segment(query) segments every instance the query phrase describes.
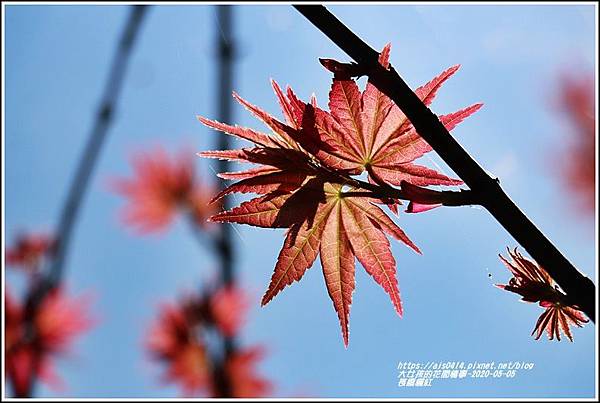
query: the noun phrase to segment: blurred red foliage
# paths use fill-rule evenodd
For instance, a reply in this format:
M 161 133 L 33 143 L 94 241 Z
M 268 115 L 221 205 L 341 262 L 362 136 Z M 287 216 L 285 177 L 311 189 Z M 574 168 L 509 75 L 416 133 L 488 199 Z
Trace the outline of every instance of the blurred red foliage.
M 119 178 L 114 180 L 112 186 L 116 192 L 126 197 L 129 203 L 122 211 L 122 218 L 124 223 L 136 229 L 141 233 L 159 232 L 166 229 L 178 211 L 190 214 L 196 224 L 200 227 L 205 227 L 207 223 L 207 218 L 218 210 L 219 204 L 209 204 L 210 196 L 216 190 L 202 183 L 194 172 L 194 153 L 182 151 L 177 155 L 170 156 L 162 147 L 153 150 L 139 153 L 133 156 L 132 163 L 134 170 L 134 176 L 130 179 Z
M 88 313 L 89 302 L 89 295 L 83 295 L 75 298 L 67 297 L 61 289 L 56 289 L 50 292 L 40 304 L 33 319 L 27 318 L 23 306 L 16 301 L 6 288 L 5 293 L 5 366 L 6 376 L 11 382 L 16 396 L 23 396 L 28 393 L 32 378 L 37 377 L 56 389 L 64 388 L 63 381 L 53 372 L 53 361 L 57 356 L 67 353 L 70 346 L 79 335 L 89 329 L 94 324 Z
M 35 272 L 39 270 L 44 258 L 50 253 L 54 243 L 53 237 L 47 234 L 41 233 L 26 233 L 17 236 L 13 246 L 9 247 L 5 250 L 5 260 L 7 265 L 17 267 L 28 272 Z
M 163 381 L 179 383 L 185 395 L 191 395 L 207 388 L 210 383 L 210 375 L 209 362 L 206 357 L 206 350 L 202 341 L 197 336 L 189 312 L 189 300 L 180 306 L 166 304 L 161 307 L 159 317 L 151 327 L 147 343 L 147 348 L 153 357 L 166 363 L 168 368 Z
M 209 302 L 210 306 L 210 311 L 215 324 L 225 336 L 231 337 L 237 334 L 244 322 L 249 305 L 248 299 L 245 293 L 240 289 L 233 287 L 223 287 L 215 292 L 211 297 Z
M 257 374 L 255 366 L 264 358 L 265 350 L 259 346 L 255 346 L 237 352 L 226 362 L 226 372 L 231 384 L 232 393 L 234 397 L 242 398 L 246 398 L 266 396 L 271 393 L 273 388 L 271 383 Z
M 581 211 L 586 214 L 594 214 L 595 190 L 595 177 L 596 173 L 595 162 L 595 111 L 594 76 L 581 74 L 575 75 L 565 73 L 561 76 L 556 98 L 557 107 L 568 120 L 571 127 L 569 138 L 565 142 L 568 146 L 559 158 L 563 181 L 573 192 L 578 199 Z
M 151 326 L 146 346 L 151 356 L 166 365 L 167 369 L 163 378 L 165 382 L 178 384 L 185 396 L 197 394 L 216 397 L 221 393 L 218 389 L 218 377 L 225 376 L 232 397 L 261 397 L 271 392 L 271 383 L 258 374 L 255 369 L 256 363 L 264 357 L 263 349 L 259 347 L 236 350 L 223 362 L 218 356 L 211 353 L 206 340 L 207 336 L 216 331 L 223 336 L 232 337 L 239 331 L 244 321 L 248 305 L 246 295 L 239 289 L 230 287 L 214 290 L 206 290 L 202 295 L 188 295 L 177 304 L 163 304 L 157 319 Z

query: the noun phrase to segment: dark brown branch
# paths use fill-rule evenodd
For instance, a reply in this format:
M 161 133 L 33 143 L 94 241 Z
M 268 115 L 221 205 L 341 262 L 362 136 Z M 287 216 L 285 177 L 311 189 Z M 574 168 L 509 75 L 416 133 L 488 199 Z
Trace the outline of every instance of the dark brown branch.
M 113 63 L 93 129 L 90 134 L 86 147 L 80 161 L 61 214 L 57 235 L 53 259 L 49 275 L 52 285 L 59 282 L 63 272 L 66 256 L 76 221 L 94 169 L 111 125 L 132 49 L 147 7 L 141 5 L 132 7 L 126 27 L 122 35 Z
M 228 5 L 217 6 L 218 24 L 217 30 L 218 70 L 217 80 L 219 84 L 217 90 L 217 98 L 219 102 L 218 116 L 220 121 L 225 122 L 231 121 L 231 94 L 233 90 L 233 61 L 236 51 L 232 30 L 232 7 Z M 231 227 L 227 225 L 221 225 L 215 239 L 215 246 L 220 262 L 221 284 L 225 287 L 233 286 L 235 280 L 233 247 L 231 237 Z M 223 361 L 215 375 L 215 386 L 219 397 L 232 397 L 232 392 L 228 377 L 224 372 L 226 364 L 235 351 L 236 347 L 234 337 L 223 336 Z M 216 149 L 230 149 L 229 136 L 221 135 Z M 229 170 L 227 160 L 217 161 L 217 172 L 225 172 Z M 227 211 L 230 207 L 230 198 L 226 195 L 222 200 L 223 208 Z
M 233 80 L 232 63 L 235 51 L 232 33 L 232 19 L 231 6 L 227 5 L 217 6 L 218 20 L 218 57 L 219 63 L 217 81 L 219 84 L 217 98 L 219 102 L 218 118 L 222 121 L 230 121 L 231 117 L 231 94 L 233 90 Z M 222 280 L 225 285 L 230 285 L 233 281 L 233 257 L 230 232 L 230 226 L 225 225 L 220 227 L 220 245 L 222 265 Z M 230 145 L 229 136 L 225 135 L 219 137 L 218 149 L 228 149 Z M 229 162 L 225 160 L 218 160 L 217 172 L 226 172 L 229 168 Z M 229 197 L 225 196 L 222 201 L 225 211 L 229 209 L 230 202 Z
M 338 46 L 363 67 L 372 83 L 381 91 L 393 100 L 409 119 L 417 131 L 470 188 L 481 201 L 481 203 L 514 238 L 552 277 L 565 292 L 572 303 L 576 304 L 595 323 L 595 287 L 592 281 L 577 270 L 512 201 L 500 187 L 498 179 L 490 177 L 448 132 L 433 112 L 426 107 L 392 67 L 387 71 L 378 62 L 378 53 L 350 30 L 323 6 L 313 5 L 295 5 L 294 7 Z
M 114 111 L 116 107 L 130 55 L 147 7 L 140 5 L 132 8 L 118 46 L 97 115 L 87 143 L 78 165 L 61 213 L 48 269 L 30 291 L 25 304 L 25 317 L 29 322 L 33 321 L 36 312 L 40 304 L 49 292 L 60 284 L 64 269 L 65 261 L 75 225 L 93 172 L 112 121 Z M 35 382 L 35 373 L 30 375 L 28 391 L 26 396 L 32 396 Z M 31 336 L 33 329 L 32 323 L 28 323 L 27 333 Z

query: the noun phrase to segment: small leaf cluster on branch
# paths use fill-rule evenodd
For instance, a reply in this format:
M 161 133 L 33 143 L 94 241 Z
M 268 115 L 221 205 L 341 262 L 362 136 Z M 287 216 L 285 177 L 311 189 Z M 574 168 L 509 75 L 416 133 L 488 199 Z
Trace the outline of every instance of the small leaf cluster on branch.
M 206 226 L 206 218 L 218 211 L 220 206 L 208 203 L 210 194 L 215 191 L 199 179 L 195 174 L 193 161 L 189 153 L 183 151 L 171 157 L 164 149 L 157 147 L 152 150 L 135 154 L 132 159 L 134 178 L 119 178 L 112 181 L 112 186 L 115 191 L 126 198 L 129 203 L 123 208 L 121 217 L 124 224 L 141 233 L 159 232 L 167 228 L 175 216 L 180 212 L 190 216 L 194 224 L 203 230 Z
M 258 374 L 255 367 L 265 354 L 261 345 L 240 349 L 225 359 L 216 355 L 206 343 L 214 333 L 229 337 L 236 336 L 244 322 L 248 303 L 246 295 L 240 290 L 231 287 L 204 291 L 201 295 L 187 295 L 177 304 L 163 304 L 157 319 L 150 330 L 147 342 L 147 348 L 153 357 L 167 366 L 164 381 L 178 383 L 188 397 L 202 392 L 211 397 L 255 397 L 266 396 L 272 391 L 271 383 Z M 228 382 L 229 396 L 223 396 L 220 384 Z
M 230 210 L 211 216 L 212 221 L 233 222 L 268 228 L 287 228 L 287 234 L 269 286 L 262 300 L 264 306 L 285 287 L 301 279 L 319 255 L 327 289 L 339 318 L 344 343 L 347 347 L 349 314 L 355 283 L 355 257 L 389 296 L 397 313 L 401 316 L 403 311 L 396 276 L 396 265 L 387 236 L 397 239 L 419 254 L 419 249 L 379 206 L 388 206 L 396 215 L 400 198 L 408 198 L 401 188 L 392 187 L 408 183 L 414 193 L 414 187 L 433 185 L 457 185 L 463 182 L 413 162 L 431 150 L 399 108 L 369 81 L 362 93 L 352 75 L 360 75 L 350 66 L 324 58 L 321 63 L 334 73 L 329 99 L 329 112 L 319 108 L 314 97 L 308 102 L 302 102 L 290 88 L 284 92 L 274 80 L 272 85 L 282 110 L 285 123 L 234 94 L 235 99 L 270 128 L 272 135 L 199 117 L 201 122 L 212 128 L 254 143 L 254 147 L 235 150 L 203 151 L 199 156 L 258 164 L 247 171 L 218 173 L 221 178 L 239 180 L 214 197 L 213 202 L 229 193 L 255 193 L 261 195 Z M 426 105 L 432 102 L 439 88 L 459 68 L 455 65 L 415 91 Z M 449 131 L 480 108 L 482 104 L 475 104 L 457 112 L 440 116 L 440 120 Z M 447 193 L 429 190 L 427 194 L 419 193 L 419 203 L 443 205 Z M 380 53 L 379 62 L 386 69 L 389 65 L 390 44 Z M 369 181 L 359 179 L 364 172 Z
M 557 341 L 561 341 L 561 331 L 573 342 L 573 337 L 570 329 L 570 325 L 581 327 L 588 321 L 577 305 L 570 302 L 565 294 L 561 291 L 547 272 L 536 263 L 522 256 L 516 249 L 508 250 L 510 261 L 499 254 L 500 259 L 513 275 L 507 285 L 497 284 L 499 288 L 521 295 L 524 302 L 537 303 L 545 310 L 539 318 L 532 333 L 537 341 L 546 330 L 549 339 L 553 340 L 555 336 Z
M 7 265 L 15 268 L 28 275 L 25 296 L 22 303 L 12 292 L 10 288 L 5 289 L 5 373 L 12 386 L 13 392 L 17 397 L 26 397 L 31 394 L 33 382 L 38 378 L 57 391 L 66 389 L 66 385 L 54 370 L 56 359 L 67 354 L 72 344 L 81 334 L 90 329 L 94 322 L 89 313 L 90 295 L 86 294 L 75 297 L 70 297 L 62 287 L 54 288 L 44 296 L 35 310 L 29 311 L 26 306 L 27 298 L 42 280 L 42 267 L 52 255 L 52 248 L 55 242 L 52 236 L 44 233 L 31 233 L 18 236 L 13 246 L 6 249 L 5 256 Z
M 21 234 L 16 237 L 14 245 L 6 249 L 5 254 L 5 260 L 7 265 L 24 271 L 31 274 L 38 272 L 41 268 L 46 256 L 50 253 L 55 243 L 53 237 L 45 233 L 31 233 L 29 234 Z
M 234 285 L 215 284 L 209 287 L 205 286 L 202 292 L 188 294 L 175 304 L 164 304 L 150 330 L 145 344 L 150 356 L 164 366 L 163 382 L 178 384 L 184 396 L 231 397 L 260 397 L 269 395 L 273 389 L 271 383 L 257 372 L 256 367 L 266 354 L 261 346 L 244 347 L 230 341 L 239 337 L 248 306 L 248 298 L 241 289 Z M 188 221 L 195 235 L 218 253 L 219 245 L 214 226 L 206 220 L 221 209 L 220 203 L 208 203 L 215 189 L 196 174 L 192 152 L 183 151 L 176 155 L 169 155 L 162 147 L 135 154 L 132 160 L 134 171 L 132 178 L 118 178 L 112 181 L 113 190 L 128 200 L 120 214 L 124 224 L 142 234 L 162 232 L 179 216 Z

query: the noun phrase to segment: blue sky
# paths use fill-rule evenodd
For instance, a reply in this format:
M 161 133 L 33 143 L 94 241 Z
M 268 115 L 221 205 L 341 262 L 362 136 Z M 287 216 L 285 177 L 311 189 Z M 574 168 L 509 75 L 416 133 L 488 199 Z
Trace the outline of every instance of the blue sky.
M 266 287 L 283 240 L 283 231 L 237 226 L 237 269 L 242 283 L 256 298 L 241 342 L 266 344 L 270 351 L 260 370 L 274 381 L 277 396 L 354 397 L 592 397 L 595 389 L 595 326 L 574 330 L 575 343 L 535 341 L 528 335 L 542 310 L 492 286 L 509 278 L 496 255 L 517 244 L 483 209 L 465 207 L 441 209 L 418 215 L 400 215 L 398 222 L 425 254 L 418 257 L 401 244 L 393 243 L 405 313 L 400 320 L 386 296 L 359 265 L 351 316 L 349 349 L 343 346 L 336 318 L 317 263 L 300 282 L 286 289 L 268 306 L 260 309 L 258 299 Z M 137 237 L 121 225 L 117 215 L 124 201 L 108 190 L 108 179 L 131 174 L 128 158 L 133 151 L 161 144 L 174 151 L 187 144 L 196 151 L 214 148 L 217 134 L 198 123 L 195 114 L 216 118 L 214 40 L 217 24 L 214 6 L 152 6 L 133 54 L 118 110 L 79 221 L 68 260 L 67 283 L 71 291 L 95 290 L 94 312 L 101 322 L 74 347 L 74 357 L 61 361 L 59 369 L 69 385 L 67 397 L 175 397 L 178 389 L 158 383 L 160 368 L 148 360 L 140 344 L 159 303 L 210 280 L 217 264 L 211 255 L 199 247 L 181 221 L 162 236 Z M 485 107 L 452 132 L 481 165 L 500 178 L 505 191 L 577 267 L 595 280 L 594 223 L 574 212 L 562 185 L 550 168 L 567 130 L 550 103 L 560 70 L 593 70 L 595 57 L 595 8 L 590 5 L 418 5 L 330 5 L 330 10 L 369 44 L 378 49 L 392 41 L 391 63 L 414 89 L 451 65 L 461 63 L 461 70 L 443 87 L 431 108 L 444 114 L 481 101 Z M 125 6 L 5 6 L 5 233 L 9 240 L 19 229 L 52 230 L 93 119 L 115 46 L 128 12 Z M 348 58 L 290 6 L 236 6 L 235 33 L 240 49 L 233 88 L 249 101 L 280 115 L 268 78 L 290 85 L 305 100 L 314 91 L 320 104 L 325 106 L 331 78 L 318 62 L 317 57 Z M 525 361 L 535 363 L 534 370 L 519 372 L 514 379 L 439 380 L 428 388 L 398 388 L 396 367 L 399 361 Z M 261 124 L 235 104 L 233 123 L 264 130 Z M 206 180 L 214 178 L 208 163 L 198 160 L 197 167 Z M 434 154 L 423 163 L 451 172 Z M 52 391 L 40 387 L 39 396 L 56 396 Z M 16 275 L 7 273 L 8 282 L 20 282 Z

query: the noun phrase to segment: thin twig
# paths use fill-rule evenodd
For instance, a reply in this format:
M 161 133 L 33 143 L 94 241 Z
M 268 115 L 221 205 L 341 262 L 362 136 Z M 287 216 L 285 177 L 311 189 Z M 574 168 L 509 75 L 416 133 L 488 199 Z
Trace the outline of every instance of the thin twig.
M 146 6 L 141 5 L 132 7 L 124 30 L 119 42 L 94 125 L 89 135 L 87 144 L 81 157 L 61 213 L 49 264 L 49 268 L 41 279 L 28 293 L 25 310 L 25 316 L 29 322 L 33 321 L 36 311 L 46 295 L 60 284 L 64 271 L 65 261 L 74 229 L 91 177 L 107 135 L 119 97 L 127 65 L 129 61 L 135 40 L 147 8 Z M 28 390 L 26 396 L 32 396 L 36 374 L 32 372 L 30 376 Z M 33 333 L 33 323 L 28 323 L 28 334 Z
M 592 281 L 577 270 L 512 201 L 501 188 L 498 179 L 490 177 L 450 134 L 432 111 L 426 107 L 392 67 L 387 70 L 378 63 L 378 53 L 357 36 L 324 7 L 316 5 L 294 5 L 297 10 L 359 64 L 369 77 L 370 81 L 382 92 L 393 100 L 409 119 L 417 131 L 470 188 L 480 199 L 482 204 L 515 239 L 551 276 L 566 293 L 570 301 L 581 309 L 595 323 L 595 300 L 596 290 Z
M 231 94 L 233 90 L 233 61 L 236 51 L 235 43 L 232 33 L 232 7 L 228 5 L 218 5 L 217 10 L 217 27 L 218 31 L 217 40 L 219 63 L 217 81 L 219 83 L 217 97 L 219 101 L 218 117 L 220 121 L 227 122 L 231 120 Z M 222 225 L 216 235 L 215 242 L 220 264 L 221 283 L 223 287 L 230 287 L 235 285 L 234 258 L 230 226 Z M 236 346 L 234 337 L 223 336 L 223 362 L 215 377 L 217 391 L 220 397 L 232 397 L 232 390 L 228 378 L 224 372 L 226 364 L 235 352 Z M 229 136 L 224 135 L 219 137 L 217 149 L 229 149 Z M 229 165 L 227 161 L 217 161 L 217 172 L 225 172 L 229 170 Z M 223 207 L 226 211 L 230 206 L 229 196 L 225 196 L 222 201 Z

